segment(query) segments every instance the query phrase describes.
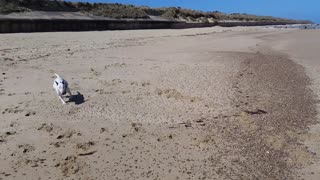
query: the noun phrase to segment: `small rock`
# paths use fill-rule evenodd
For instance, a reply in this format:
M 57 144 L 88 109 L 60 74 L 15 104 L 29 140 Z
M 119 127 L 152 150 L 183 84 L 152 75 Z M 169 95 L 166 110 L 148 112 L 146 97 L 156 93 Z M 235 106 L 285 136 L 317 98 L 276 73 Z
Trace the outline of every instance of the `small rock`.
M 65 135 L 60 135 L 56 138 L 58 139 L 62 139 L 64 136 Z
M 204 119 L 205 118 L 202 118 L 197 120 L 194 122 L 201 123 L 202 123 Z
M 105 128 L 101 128 L 100 131 L 100 133 L 102 133 L 106 131 L 106 129 Z
M 25 114 L 26 117 L 37 114 L 34 112 L 29 112 Z
M 17 133 L 14 131 L 7 131 L 9 132 L 4 133 L 9 136 L 9 135 L 13 135 Z

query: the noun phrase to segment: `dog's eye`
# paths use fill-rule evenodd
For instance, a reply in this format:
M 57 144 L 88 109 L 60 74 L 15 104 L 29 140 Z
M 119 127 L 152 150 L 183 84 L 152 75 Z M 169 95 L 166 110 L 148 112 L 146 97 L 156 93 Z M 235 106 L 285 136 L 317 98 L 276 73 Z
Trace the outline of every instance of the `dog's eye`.
M 58 82 L 55 81 L 56 85 L 58 85 Z
M 62 84 L 65 84 L 64 80 L 63 82 L 62 80 Z

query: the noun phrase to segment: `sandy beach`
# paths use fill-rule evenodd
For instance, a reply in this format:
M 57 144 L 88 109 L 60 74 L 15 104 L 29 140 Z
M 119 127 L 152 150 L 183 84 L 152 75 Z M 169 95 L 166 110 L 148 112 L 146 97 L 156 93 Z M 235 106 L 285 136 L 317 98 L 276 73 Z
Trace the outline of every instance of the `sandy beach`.
M 211 28 L 176 30 L 145 30 L 123 31 L 36 33 L 0 34 L 0 179 L 106 179 L 110 180 L 125 179 L 158 179 L 169 180 L 204 179 L 318 179 L 320 170 L 319 157 L 320 152 L 319 139 L 320 135 L 319 118 L 317 114 L 320 91 L 320 73 L 319 51 L 320 43 L 318 30 L 279 29 L 263 27 L 238 27 L 230 28 L 215 27 Z M 52 87 L 55 72 L 67 80 L 74 95 L 65 106 L 61 103 Z

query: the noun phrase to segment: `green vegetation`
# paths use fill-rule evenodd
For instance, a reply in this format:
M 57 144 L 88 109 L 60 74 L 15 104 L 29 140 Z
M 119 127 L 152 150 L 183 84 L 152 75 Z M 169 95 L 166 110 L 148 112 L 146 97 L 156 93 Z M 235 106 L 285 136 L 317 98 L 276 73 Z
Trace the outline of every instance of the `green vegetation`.
M 35 10 L 40 11 L 76 11 L 73 6 L 69 6 L 72 4 L 65 2 L 60 2 L 56 0 L 0 0 L 0 13 L 1 13 L 22 12 Z
M 28 9 L 18 6 L 18 2 L 15 0 L 12 1 L 8 0 L 0 0 L 0 13 L 6 13 L 15 12 L 19 12 L 28 11 Z
M 124 5 L 116 3 L 117 4 L 112 4 L 96 3 L 92 4 L 88 3 L 84 3 L 78 2 L 80 3 L 73 3 L 72 5 L 77 9 L 84 12 L 99 16 L 102 16 L 114 18 L 147 18 L 149 17 L 147 13 L 138 7 L 136 7 L 132 5 Z
M 235 14 L 227 14 L 216 11 L 214 12 L 206 12 L 180 8 L 181 7 L 157 8 L 152 8 L 144 6 L 139 7 L 131 5 L 118 4 L 96 3 L 70 2 L 54 0 L 0 0 L 0 13 L 21 12 L 37 10 L 38 11 L 79 11 L 97 16 L 101 16 L 115 18 L 138 18 L 147 19 L 151 16 L 160 16 L 167 19 L 172 20 L 179 20 L 191 22 L 199 22 L 206 23 L 226 20 L 227 21 L 257 21 L 261 22 L 266 21 L 270 22 L 283 21 L 287 21 L 301 23 L 306 23 L 309 21 L 298 21 L 281 18 L 277 18 L 269 16 L 260 16 L 245 14 L 233 13 Z

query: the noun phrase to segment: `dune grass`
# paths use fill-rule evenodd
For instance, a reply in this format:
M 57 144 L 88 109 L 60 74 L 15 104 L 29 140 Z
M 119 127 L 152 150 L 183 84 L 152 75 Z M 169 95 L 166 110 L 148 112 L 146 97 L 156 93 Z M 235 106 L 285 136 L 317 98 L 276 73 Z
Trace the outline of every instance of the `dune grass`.
M 227 14 L 220 12 L 216 11 L 212 12 L 207 12 L 199 11 L 177 7 L 156 8 L 152 8 L 145 6 L 138 6 L 128 5 L 116 3 L 95 3 L 73 2 L 53 0 L 0 0 L 0 13 L 22 12 L 35 10 L 40 11 L 79 11 L 90 14 L 100 16 L 115 18 L 119 18 L 148 19 L 150 15 L 159 16 L 171 20 L 184 20 L 190 22 L 197 22 L 208 23 L 210 22 L 230 20 L 235 21 L 247 21 L 270 22 L 284 21 L 291 22 L 308 23 L 308 21 L 297 21 L 289 19 L 279 18 L 268 16 L 259 16 L 247 14 L 238 14 L 240 13 Z

